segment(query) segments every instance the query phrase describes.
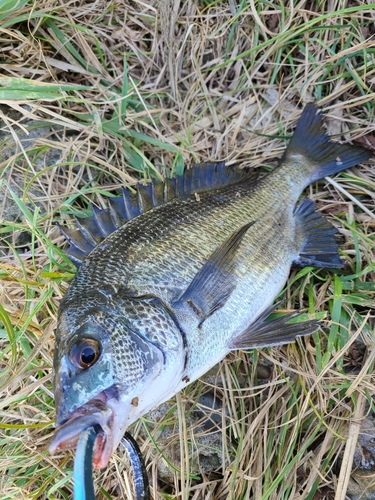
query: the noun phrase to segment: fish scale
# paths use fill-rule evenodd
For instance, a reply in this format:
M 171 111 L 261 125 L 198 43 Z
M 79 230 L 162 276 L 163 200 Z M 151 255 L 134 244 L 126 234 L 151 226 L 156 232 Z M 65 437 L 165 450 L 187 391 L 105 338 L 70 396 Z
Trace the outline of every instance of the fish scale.
M 220 193 L 226 199 L 215 202 L 216 194 L 206 193 L 197 201 L 193 195 L 187 200 L 175 200 L 178 210 L 169 211 L 165 206 L 155 209 L 152 218 L 147 214 L 134 219 L 107 238 L 105 247 L 100 246 L 95 249 L 81 267 L 77 280 L 88 289 L 103 282 L 129 281 L 133 286 L 137 286 L 139 281 L 145 286 L 162 286 L 176 282 L 181 286 L 181 280 L 191 280 L 194 275 L 216 246 L 220 245 L 232 232 L 251 220 L 256 220 L 262 211 L 269 210 L 276 211 L 280 208 L 275 206 L 275 201 L 264 203 L 264 195 L 261 191 L 258 196 L 259 200 L 258 209 L 254 210 L 248 199 L 248 192 L 252 190 L 243 186 L 227 188 Z M 91 261 L 95 261 L 95 268 L 100 268 L 100 275 L 93 273 Z M 190 229 L 186 233 L 186 225 Z
M 189 383 L 197 379 L 232 350 L 285 344 L 317 330 L 320 324 L 314 319 L 301 322 L 295 312 L 269 321 L 268 317 L 275 308 L 272 303 L 282 289 L 293 264 L 334 268 L 343 266 L 335 237 L 337 232 L 319 213 L 311 200 L 298 201 L 304 188 L 311 183 L 368 159 L 372 154 L 364 148 L 331 142 L 325 132 L 321 115 L 312 103 L 304 109 L 293 136 L 277 168 L 259 179 L 248 173 L 225 167 L 223 163 L 196 166 L 182 177 L 138 187 L 135 194 L 123 189 L 121 197 L 110 200 L 108 210 L 94 210 L 91 218 L 80 220 L 76 230 L 61 228 L 70 246 L 66 252 L 78 267 L 77 273 L 60 305 L 54 359 L 54 389 L 57 412 L 57 430 L 50 446 L 52 452 L 59 448 L 74 447 L 82 430 L 90 426 L 99 426 L 101 431 L 94 450 L 93 466 L 100 468 L 106 465 L 129 425 L 146 412 L 170 398 Z

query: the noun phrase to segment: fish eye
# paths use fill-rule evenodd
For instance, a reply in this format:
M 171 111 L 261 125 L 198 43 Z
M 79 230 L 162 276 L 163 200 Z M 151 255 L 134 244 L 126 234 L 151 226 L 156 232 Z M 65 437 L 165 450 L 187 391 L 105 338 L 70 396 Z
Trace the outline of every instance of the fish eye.
M 99 358 L 101 352 L 101 348 L 100 344 L 97 340 L 93 339 L 84 339 L 78 343 L 73 346 L 70 353 L 70 357 L 73 363 L 78 367 L 84 369 L 88 368 L 96 363 Z

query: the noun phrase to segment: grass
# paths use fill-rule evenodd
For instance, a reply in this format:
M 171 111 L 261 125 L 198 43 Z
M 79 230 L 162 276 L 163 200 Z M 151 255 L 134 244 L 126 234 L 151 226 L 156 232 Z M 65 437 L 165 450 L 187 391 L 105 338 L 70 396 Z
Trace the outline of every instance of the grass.
M 374 116 L 375 51 L 373 22 L 375 6 L 363 1 L 274 2 L 253 0 L 162 2 L 72 2 L 4 0 L 0 2 L 1 53 L 0 96 L 1 243 L 0 356 L 0 499 L 71 499 L 73 453 L 50 457 L 46 449 L 53 430 L 54 410 L 51 382 L 53 341 L 58 305 L 76 269 L 63 254 L 63 240 L 54 224 L 89 211 L 91 200 L 100 207 L 124 185 L 132 187 L 139 179 L 171 177 L 198 161 L 226 160 L 230 164 L 258 168 L 274 166 L 282 153 L 304 102 L 315 99 L 325 112 L 328 131 L 338 139 L 375 147 Z M 347 267 L 337 272 L 313 268 L 293 269 L 285 289 L 286 309 L 305 307 L 313 314 L 325 313 L 323 330 L 292 345 L 259 351 L 234 353 L 224 360 L 211 378 L 191 384 L 172 404 L 171 408 L 158 422 L 144 417 L 132 429 L 147 459 L 154 498 L 289 500 L 345 499 L 359 429 L 355 424 L 369 414 L 375 387 L 372 373 L 374 357 L 374 219 L 375 177 L 371 162 L 310 186 L 306 191 L 343 234 L 341 253 Z M 185 415 L 208 387 L 219 392 L 230 418 L 222 420 L 221 466 L 211 474 L 196 465 L 201 427 Z M 131 495 L 131 474 L 120 448 L 106 469 L 95 474 L 99 499 L 116 499 Z M 351 350 L 361 340 L 367 348 L 356 372 L 347 369 L 355 363 Z M 171 464 L 171 481 L 161 480 L 157 465 L 163 458 Z M 269 366 L 273 375 L 266 381 L 257 378 L 260 366 Z M 167 450 L 180 450 L 183 461 L 173 461 Z M 371 479 L 360 487 L 371 490 Z M 344 466 L 340 466 L 340 453 L 344 453 Z M 168 427 L 168 440 L 161 437 Z

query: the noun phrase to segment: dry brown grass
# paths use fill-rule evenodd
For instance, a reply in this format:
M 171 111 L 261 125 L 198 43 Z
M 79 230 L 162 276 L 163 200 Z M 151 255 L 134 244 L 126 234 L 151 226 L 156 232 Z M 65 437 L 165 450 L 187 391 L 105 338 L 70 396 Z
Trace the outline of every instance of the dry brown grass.
M 283 151 L 304 103 L 314 98 L 326 113 L 328 130 L 340 140 L 360 142 L 374 149 L 375 6 L 364 1 L 272 2 L 253 0 L 203 1 L 141 0 L 125 2 L 39 0 L 35 3 L 9 1 L 0 5 L 0 41 L 2 58 L 0 88 L 2 128 L 0 135 L 1 202 L 2 216 L 0 328 L 0 499 L 61 499 L 72 497 L 72 453 L 50 457 L 45 449 L 53 431 L 54 408 L 51 390 L 51 367 L 57 307 L 75 269 L 59 250 L 64 243 L 54 224 L 86 209 L 90 200 L 104 207 L 107 194 L 149 175 L 165 176 L 199 161 L 223 160 L 246 167 L 274 166 Z M 345 239 L 342 249 L 348 267 L 336 275 L 321 269 L 293 270 L 286 290 L 287 308 L 309 307 L 310 312 L 326 311 L 324 331 L 285 347 L 252 354 L 239 352 L 220 363 L 217 379 L 209 382 L 221 395 L 231 418 L 222 422 L 222 466 L 211 475 L 191 468 L 196 451 L 194 428 L 184 421 L 185 411 L 206 386 L 202 381 L 191 385 L 177 399 L 177 413 L 154 426 L 143 419 L 131 430 L 141 444 L 148 465 L 154 498 L 289 500 L 344 499 L 347 486 L 340 475 L 339 452 L 344 451 L 347 465 L 354 458 L 355 427 L 370 410 L 367 403 L 375 392 L 373 373 L 375 177 L 372 163 L 310 186 L 307 191 L 327 216 L 331 214 Z M 131 497 L 131 474 L 120 448 L 107 468 L 95 475 L 99 499 Z M 170 485 L 158 480 L 157 464 L 172 441 L 180 443 L 183 459 Z M 353 362 L 348 348 L 357 338 L 363 338 L 369 349 L 361 371 L 346 373 L 342 362 Z M 262 358 L 272 362 L 272 377 L 265 383 L 259 384 L 256 366 Z M 169 422 L 175 437 L 158 444 L 158 432 Z M 145 425 L 152 429 L 148 438 L 144 431 Z

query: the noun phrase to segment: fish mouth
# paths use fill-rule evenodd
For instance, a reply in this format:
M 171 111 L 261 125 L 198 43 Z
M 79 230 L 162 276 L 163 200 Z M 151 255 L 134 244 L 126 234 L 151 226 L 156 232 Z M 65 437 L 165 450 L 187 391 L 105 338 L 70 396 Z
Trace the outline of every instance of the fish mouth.
M 108 463 L 114 450 L 115 442 L 115 438 L 113 430 L 116 425 L 116 413 L 109 403 L 104 391 L 87 403 L 73 412 L 66 421 L 61 424 L 56 431 L 49 446 L 49 452 L 52 454 L 59 450 L 72 449 L 76 448 L 81 433 L 89 427 L 99 427 L 98 431 L 98 435 L 95 441 L 93 456 L 93 466 L 97 469 L 105 467 Z

